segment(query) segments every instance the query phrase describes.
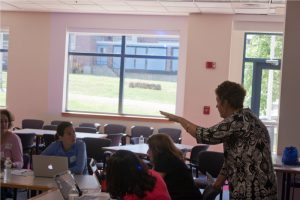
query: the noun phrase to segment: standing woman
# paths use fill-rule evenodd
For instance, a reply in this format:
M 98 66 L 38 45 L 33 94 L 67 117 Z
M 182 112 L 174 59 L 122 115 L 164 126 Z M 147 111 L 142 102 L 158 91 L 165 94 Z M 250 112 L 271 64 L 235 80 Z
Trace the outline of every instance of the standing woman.
M 1 116 L 1 146 L 0 144 L 1 150 L 1 167 L 8 156 L 11 160 L 12 162 L 12 167 L 15 168 L 21 169 L 23 166 L 23 153 L 22 144 L 20 138 L 15 134 L 10 131 L 10 129 L 12 126 L 12 121 L 14 121 L 14 118 L 10 111 L 3 109 L 4 110 L 0 110 Z
M 76 140 L 76 136 L 72 123 L 68 122 L 63 122 L 58 125 L 57 130 L 57 141 L 56 141 L 52 143 L 41 153 L 42 155 L 57 156 L 61 156 L 68 157 L 69 169 L 73 174 L 88 174 L 87 167 L 87 158 L 86 147 L 85 143 L 81 140 Z
M 223 143 L 224 147 L 224 162 L 223 167 L 216 181 L 213 185 L 217 189 L 221 187 L 226 179 L 228 180 L 230 192 L 230 199 L 266 199 L 268 200 L 277 199 L 277 182 L 273 167 L 271 155 L 270 138 L 267 129 L 260 119 L 252 113 L 250 109 L 243 109 L 243 103 L 246 92 L 241 85 L 230 81 L 225 81 L 217 87 L 215 91 L 216 95 L 217 106 L 220 116 L 225 119 L 217 124 L 209 128 L 198 126 L 183 118 L 166 112 L 160 112 L 171 121 L 177 122 L 181 124 L 189 134 L 196 138 L 198 143 L 215 144 Z
M 172 200 L 198 200 L 202 199 L 202 195 L 195 185 L 191 172 L 184 162 L 184 158 L 182 153 L 174 144 L 172 139 L 168 135 L 164 134 L 153 134 L 148 140 L 149 149 L 148 151 L 148 155 L 150 159 L 154 166 L 154 170 L 160 173 L 164 179 L 168 188 Z

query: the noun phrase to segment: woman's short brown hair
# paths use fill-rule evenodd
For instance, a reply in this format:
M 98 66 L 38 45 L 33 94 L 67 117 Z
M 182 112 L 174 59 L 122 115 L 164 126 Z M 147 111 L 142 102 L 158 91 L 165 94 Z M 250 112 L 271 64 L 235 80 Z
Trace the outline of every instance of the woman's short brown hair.
M 219 85 L 216 89 L 215 92 L 217 96 L 218 96 L 222 103 L 224 103 L 224 101 L 227 101 L 230 106 L 235 109 L 238 109 L 243 108 L 243 104 L 246 93 L 246 92 L 242 85 L 239 84 L 234 82 L 229 81 L 225 81 Z
M 7 116 L 8 120 L 8 128 L 11 128 L 12 126 L 12 121 L 14 121 L 14 117 L 11 112 L 6 109 L 1 109 L 0 112 L 1 114 L 0 115 L 3 115 Z

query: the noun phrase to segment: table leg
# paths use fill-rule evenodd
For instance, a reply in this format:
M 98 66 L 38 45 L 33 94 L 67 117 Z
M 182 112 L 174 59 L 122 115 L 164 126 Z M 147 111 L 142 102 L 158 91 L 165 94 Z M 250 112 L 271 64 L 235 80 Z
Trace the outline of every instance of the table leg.
M 286 172 L 282 172 L 282 183 L 281 196 L 281 200 L 284 200 L 285 199 L 285 195 L 286 181 Z
M 291 178 L 291 174 L 289 173 L 287 173 L 286 189 L 286 198 L 284 199 L 289 200 L 290 198 L 290 190 Z

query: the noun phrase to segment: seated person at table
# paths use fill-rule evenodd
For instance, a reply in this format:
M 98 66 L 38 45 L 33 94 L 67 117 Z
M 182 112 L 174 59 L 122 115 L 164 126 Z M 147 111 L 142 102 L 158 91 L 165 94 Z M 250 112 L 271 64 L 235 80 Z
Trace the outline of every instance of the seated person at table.
M 149 149 L 148 151 L 148 155 L 153 165 L 155 170 L 161 174 L 165 181 L 172 200 L 196 200 L 202 199 L 202 195 L 195 185 L 191 172 L 184 162 L 184 158 L 182 152 L 178 149 L 177 149 L 169 135 L 163 134 L 153 134 L 148 140 Z
M 113 198 L 125 200 L 137 200 L 141 199 L 146 200 L 171 200 L 165 183 L 160 175 L 156 172 L 152 170 L 148 170 L 147 166 L 136 156 L 133 152 L 125 150 L 120 150 L 113 154 L 108 161 L 107 168 L 107 190 Z
M 5 168 L 4 167 L 4 163 L 6 158 L 10 158 L 12 162 L 12 167 L 14 168 L 21 169 L 23 166 L 23 150 L 21 140 L 18 136 L 10 131 L 10 129 L 12 126 L 12 121 L 14 121 L 14 118 L 10 111 L 9 111 L 5 109 L 1 109 L 0 112 L 0 116 L 1 122 L 0 127 L 1 133 L 0 131 L 1 137 L 1 143 L 0 147 L 1 151 L 1 169 Z M 11 188 L 1 188 L 1 199 L 4 199 L 13 197 L 13 192 Z
M 0 144 L 1 152 L 1 167 L 3 167 L 5 159 L 9 157 L 11 159 L 12 163 L 12 167 L 15 168 L 21 169 L 23 166 L 23 153 L 22 144 L 20 138 L 9 130 L 12 126 L 12 121 L 14 120 L 13 116 L 9 110 L 3 109 L 4 110 L 0 110 L 1 116 L 1 127 L 0 125 L 1 131 L 1 146 Z
M 69 166 L 69 170 L 74 174 L 88 174 L 87 167 L 87 158 L 86 147 L 85 143 L 81 140 L 77 140 L 75 132 L 72 123 L 68 122 L 63 122 L 57 126 L 57 131 L 56 135 L 58 140 L 52 143 L 41 153 L 42 155 L 57 156 L 63 156 L 68 157 Z

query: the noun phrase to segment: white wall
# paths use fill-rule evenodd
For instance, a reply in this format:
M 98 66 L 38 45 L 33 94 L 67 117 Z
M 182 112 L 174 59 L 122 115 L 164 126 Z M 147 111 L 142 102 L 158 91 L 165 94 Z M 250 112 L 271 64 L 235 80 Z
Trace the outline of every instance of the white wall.
M 90 29 L 94 31 L 118 31 L 123 33 L 134 32 L 143 32 L 164 31 L 172 33 L 176 32 L 180 34 L 180 57 L 179 64 L 177 102 L 176 112 L 194 122 L 203 126 L 209 126 L 215 124 L 221 119 L 216 108 L 214 89 L 220 83 L 225 80 L 241 81 L 243 41 L 243 35 L 245 31 L 272 31 L 277 32 L 282 30 L 282 20 L 271 17 L 261 16 L 253 18 L 253 16 L 242 16 L 202 14 L 193 14 L 189 16 L 152 16 L 118 15 L 41 13 L 9 12 L 1 12 L 1 27 L 8 27 L 10 31 L 9 60 L 7 106 L 16 116 L 16 121 L 15 125 L 19 126 L 22 118 L 42 118 L 48 123 L 54 119 L 72 120 L 75 124 L 85 121 L 96 121 L 102 124 L 109 123 L 120 123 L 128 126 L 145 124 L 145 122 L 130 120 L 115 120 L 104 118 L 88 117 L 90 118 L 77 117 L 65 118 L 61 116 L 63 105 L 62 101 L 64 92 L 64 71 L 66 34 L 66 30 Z M 150 122 L 156 129 L 163 126 L 170 126 L 181 127 L 177 124 L 166 122 Z M 205 61 L 213 61 L 217 62 L 217 68 L 213 70 L 205 69 Z M 185 133 L 183 137 L 184 143 L 195 144 L 195 140 Z M 202 110 L 207 105 L 211 107 L 211 115 L 203 115 Z M 222 146 L 217 146 L 215 150 L 222 150 Z
M 299 21 L 300 17 L 300 1 L 287 1 L 287 5 L 284 42 L 284 52 L 283 57 L 281 87 L 280 109 L 279 122 L 278 153 L 281 154 L 285 146 L 296 146 L 300 151 L 300 132 L 298 124 L 299 123 L 300 103 L 300 94 L 299 90 L 300 80 L 299 78 L 300 74 L 299 53 L 300 41 L 300 25 Z
M 162 32 L 180 35 L 179 69 L 177 95 L 177 112 L 182 114 L 183 106 L 183 95 L 185 74 L 186 52 L 187 24 L 187 17 L 163 16 L 145 16 L 125 15 L 107 15 L 83 14 L 40 13 L 18 12 L 1 12 L 1 27 L 5 27 L 9 29 L 9 64 L 8 75 L 7 108 L 14 113 L 16 118 L 15 125 L 19 127 L 23 118 L 42 118 L 47 123 L 54 119 L 72 120 L 76 125 L 80 122 L 98 122 L 102 124 L 109 123 L 120 123 L 128 126 L 128 130 L 133 125 L 141 125 L 146 123 L 140 121 L 103 119 L 92 117 L 87 118 L 75 117 L 66 118 L 61 116 L 63 108 L 63 102 L 65 69 L 66 33 L 67 30 L 87 30 L 100 32 L 139 33 L 151 33 Z M 166 121 L 158 123 L 154 122 L 147 123 L 155 128 L 164 127 L 180 127 L 180 126 Z
M 232 24 L 232 15 L 212 15 L 190 14 L 189 19 L 187 59 L 186 80 L 184 100 L 185 104 L 183 116 L 197 124 L 201 124 L 203 126 L 208 126 L 213 124 L 220 120 L 218 112 L 215 108 L 216 103 L 215 102 L 214 90 L 219 83 L 228 79 L 228 75 L 230 54 L 230 47 Z M 216 62 L 216 69 L 205 69 L 205 61 L 212 61 Z M 203 106 L 210 106 L 211 115 L 203 115 Z M 193 138 L 185 134 L 188 143 L 196 142 Z

